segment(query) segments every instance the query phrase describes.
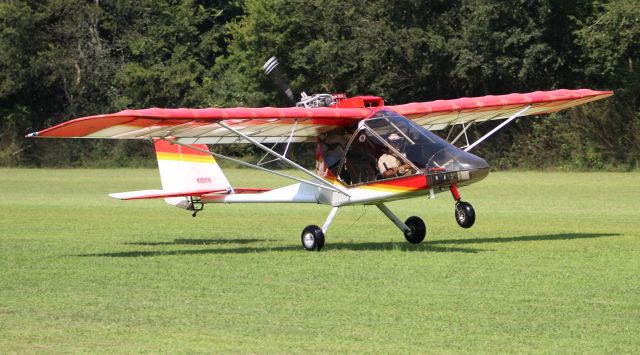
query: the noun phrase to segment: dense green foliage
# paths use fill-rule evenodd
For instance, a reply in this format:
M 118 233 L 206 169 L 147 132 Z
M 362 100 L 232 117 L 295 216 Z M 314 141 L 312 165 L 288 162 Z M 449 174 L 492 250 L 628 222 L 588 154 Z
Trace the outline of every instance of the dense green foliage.
M 477 150 L 497 167 L 544 167 L 633 169 L 640 159 L 640 10 L 636 0 L 542 0 L 370 1 L 356 0 L 292 1 L 272 0 L 218 1 L 209 0 L 107 1 L 50 0 L 46 1 L 6 0 L 0 3 L 0 165 L 95 165 L 97 160 L 109 165 L 135 165 L 149 155 L 149 145 L 136 143 L 49 141 L 24 140 L 24 134 L 71 118 L 129 108 L 188 106 L 192 107 L 286 105 L 285 99 L 261 71 L 261 64 L 272 55 L 278 56 L 296 91 L 380 95 L 389 103 L 579 87 L 616 90 L 616 95 L 608 100 L 541 120 L 522 119 Z M 490 128 L 491 124 L 476 128 L 476 135 Z
M 397 228 L 373 206 L 342 207 L 328 232 L 326 246 L 320 254 L 303 251 L 298 237 L 305 225 L 323 223 L 329 206 L 280 204 L 276 208 L 263 205 L 208 205 L 197 217 L 159 201 L 117 201 L 106 196 L 107 192 L 160 187 L 157 169 L 0 169 L 1 210 L 0 223 L 0 353 L 253 353 L 434 353 L 438 354 L 463 353 L 598 353 L 633 354 L 640 348 L 640 220 L 637 207 L 640 196 L 639 173 L 497 172 L 482 182 L 462 189 L 463 197 L 473 203 L 479 216 L 473 229 L 461 229 L 454 220 L 453 205 L 448 193 L 433 199 L 419 198 L 388 204 L 401 218 L 417 214 L 426 220 L 427 238 L 421 245 L 409 245 Z M 246 174 L 246 170 L 229 169 L 226 174 L 236 186 L 278 186 L 281 182 L 271 175 Z

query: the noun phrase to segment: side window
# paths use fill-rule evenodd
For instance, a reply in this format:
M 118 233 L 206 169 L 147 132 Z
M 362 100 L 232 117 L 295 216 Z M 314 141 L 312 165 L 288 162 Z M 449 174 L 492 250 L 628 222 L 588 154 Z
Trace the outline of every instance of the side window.
M 346 153 L 341 165 L 340 172 L 338 176 L 341 181 L 348 185 L 358 184 L 376 181 L 380 178 L 376 167 L 377 161 L 377 157 L 381 154 L 380 147 L 384 145 L 375 137 L 370 134 L 365 130 L 361 130 L 356 135 L 347 149 Z
M 319 154 L 322 154 L 323 159 L 326 166 L 334 176 L 338 176 L 338 170 L 340 162 L 344 155 L 346 148 L 348 135 L 346 139 L 343 134 L 337 133 L 330 135 L 319 137 L 319 146 L 320 150 Z

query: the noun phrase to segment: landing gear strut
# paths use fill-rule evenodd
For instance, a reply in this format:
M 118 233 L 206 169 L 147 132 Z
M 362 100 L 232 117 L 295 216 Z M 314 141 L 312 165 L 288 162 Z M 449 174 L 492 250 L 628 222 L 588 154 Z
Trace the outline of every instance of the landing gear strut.
M 455 217 L 457 224 L 463 228 L 469 228 L 474 225 L 475 219 L 475 211 L 472 205 L 466 202 L 462 201 L 459 193 L 457 189 L 456 185 L 451 185 L 450 190 L 453 196 L 456 201 L 455 208 Z
M 405 238 L 408 242 L 413 244 L 417 244 L 421 243 L 424 239 L 426 234 L 426 227 L 423 221 L 420 217 L 414 216 L 409 217 L 404 223 L 394 214 L 382 203 L 376 205 L 404 234 Z

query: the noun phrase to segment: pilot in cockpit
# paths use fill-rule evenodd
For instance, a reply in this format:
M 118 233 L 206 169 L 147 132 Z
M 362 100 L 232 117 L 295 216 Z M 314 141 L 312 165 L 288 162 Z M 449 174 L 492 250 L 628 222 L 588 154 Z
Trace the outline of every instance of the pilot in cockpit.
M 379 157 L 377 163 L 379 171 L 383 178 L 388 178 L 402 176 L 411 174 L 413 170 L 410 164 L 406 163 L 395 154 L 392 150 L 389 149 Z M 392 133 L 387 137 L 387 141 L 399 152 L 405 140 L 401 136 L 395 133 Z

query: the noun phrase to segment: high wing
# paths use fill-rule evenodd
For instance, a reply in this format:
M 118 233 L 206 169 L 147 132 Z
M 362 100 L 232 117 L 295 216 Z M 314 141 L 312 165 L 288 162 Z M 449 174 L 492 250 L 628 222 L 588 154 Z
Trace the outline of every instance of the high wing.
M 179 108 L 173 109 L 153 108 L 138 110 L 126 110 L 116 113 L 78 118 L 41 131 L 29 134 L 28 137 L 104 138 L 117 139 L 143 139 L 157 137 L 174 137 L 180 142 L 190 144 L 196 143 L 217 144 L 247 142 L 244 138 L 220 124 L 224 124 L 261 143 L 295 142 L 314 141 L 318 135 L 339 126 L 354 124 L 382 108 L 393 110 L 431 130 L 440 130 L 454 124 L 465 124 L 505 118 L 549 113 L 601 99 L 613 95 L 612 91 L 596 91 L 587 89 L 571 90 L 540 91 L 529 93 L 442 100 L 376 107 L 341 108 L 339 102 L 337 107 L 308 108 L 304 107 L 276 108 L 271 107 L 257 108 L 213 108 L 195 109 Z M 528 107 L 522 114 L 518 113 Z
M 550 91 L 539 91 L 528 93 L 516 93 L 505 95 L 493 95 L 478 97 L 411 103 L 386 107 L 412 120 L 430 130 L 440 130 L 454 124 L 464 124 L 509 118 L 530 105 L 530 108 L 517 117 L 551 113 L 608 97 L 613 95 L 613 91 L 596 91 L 588 89 L 569 90 L 563 89 Z
M 276 143 L 286 141 L 291 137 L 291 142 L 315 141 L 318 135 L 340 125 L 354 124 L 370 115 L 371 110 L 363 108 L 304 108 L 300 107 L 282 108 L 265 107 L 261 108 L 211 108 L 197 109 L 179 108 L 173 109 L 153 108 L 138 110 L 126 110 L 112 114 L 98 115 L 75 119 L 29 135 L 31 137 L 103 138 L 118 139 L 138 139 L 173 136 L 182 142 L 191 144 L 196 143 L 217 144 L 246 142 L 242 138 L 217 123 L 221 122 L 245 134 L 262 143 Z

